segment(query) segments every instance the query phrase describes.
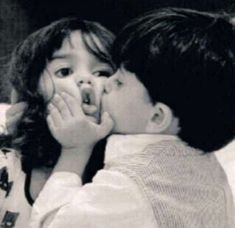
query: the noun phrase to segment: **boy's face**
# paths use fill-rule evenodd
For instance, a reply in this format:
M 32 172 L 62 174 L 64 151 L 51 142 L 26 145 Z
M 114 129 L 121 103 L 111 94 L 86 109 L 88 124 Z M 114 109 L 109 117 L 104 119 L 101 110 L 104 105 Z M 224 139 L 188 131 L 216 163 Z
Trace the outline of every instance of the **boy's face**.
M 106 81 L 105 86 L 105 91 L 102 98 L 102 111 L 109 113 L 114 121 L 114 125 L 113 132 L 116 133 L 132 134 L 141 133 L 145 133 L 147 125 L 153 109 L 153 105 L 150 100 L 147 89 L 144 86 L 137 78 L 134 74 L 122 68 Z
M 90 108 L 91 113 L 85 113 L 97 120 L 99 115 L 100 99 L 101 94 L 103 90 L 103 79 L 105 78 L 100 76 L 109 76 L 113 73 L 113 69 L 109 64 L 102 62 L 96 57 L 89 52 L 85 46 L 82 40 L 80 31 L 75 31 L 71 33 L 70 37 L 65 39 L 62 44 L 61 48 L 54 53 L 51 60 L 47 64 L 46 68 L 42 74 L 40 80 L 39 85 L 39 89 L 43 96 L 46 101 L 48 101 L 52 98 L 55 93 L 60 93 L 64 92 L 68 93 L 78 99 L 81 104 L 81 96 L 82 98 L 82 105 L 86 105 L 95 106 L 98 110 L 95 112 L 91 110 L 95 110 Z M 79 91 L 82 93 L 80 97 Z M 94 39 L 98 39 L 95 36 Z

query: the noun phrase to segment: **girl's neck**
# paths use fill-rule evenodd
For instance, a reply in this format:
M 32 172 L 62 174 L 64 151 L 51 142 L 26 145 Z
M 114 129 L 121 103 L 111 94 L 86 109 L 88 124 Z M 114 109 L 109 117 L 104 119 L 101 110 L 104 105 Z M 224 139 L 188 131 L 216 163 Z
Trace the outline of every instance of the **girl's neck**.
M 51 168 L 42 168 L 38 169 L 33 169 L 31 175 L 31 179 L 29 187 L 29 192 L 31 196 L 32 199 L 35 200 L 45 184 L 49 177 L 50 177 L 52 170 Z

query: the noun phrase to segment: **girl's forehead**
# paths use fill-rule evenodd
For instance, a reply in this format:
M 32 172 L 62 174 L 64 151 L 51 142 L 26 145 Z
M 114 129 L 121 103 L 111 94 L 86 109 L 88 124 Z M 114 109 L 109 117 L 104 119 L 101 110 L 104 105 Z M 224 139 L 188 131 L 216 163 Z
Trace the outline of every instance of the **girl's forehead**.
M 71 52 L 72 49 L 84 49 L 84 43 L 82 38 L 82 34 L 81 31 L 77 30 L 72 32 L 66 37 L 64 39 L 61 46 L 54 54 L 62 53 L 66 53 Z
M 85 34 L 80 31 L 81 30 L 75 30 L 77 31 L 72 31 L 63 41 L 61 47 L 57 50 L 55 51 L 53 55 L 63 54 L 67 54 L 71 52 L 72 51 L 88 51 L 88 47 L 90 47 L 92 49 L 97 48 L 101 50 L 105 49 L 104 48 L 97 36 L 94 34 Z
M 78 55 L 78 53 L 80 53 L 79 55 L 84 55 L 84 57 L 88 55 L 91 57 L 92 55 L 95 59 L 100 53 L 106 53 L 106 50 L 104 46 L 101 42 L 97 35 L 90 33 L 84 33 L 79 30 L 75 30 L 77 31 L 73 31 L 66 37 L 65 37 L 60 48 L 53 53 L 52 58 L 52 59 L 57 58 L 62 58 L 73 55 Z

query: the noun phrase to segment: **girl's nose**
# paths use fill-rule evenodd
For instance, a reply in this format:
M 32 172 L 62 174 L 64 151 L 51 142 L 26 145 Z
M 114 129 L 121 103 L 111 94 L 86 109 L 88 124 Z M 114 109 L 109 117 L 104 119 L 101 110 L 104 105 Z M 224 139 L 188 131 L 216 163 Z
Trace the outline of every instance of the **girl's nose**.
M 89 76 L 82 76 L 78 78 L 77 85 L 80 86 L 84 85 L 88 85 L 92 86 L 93 85 L 93 81 L 91 77 Z

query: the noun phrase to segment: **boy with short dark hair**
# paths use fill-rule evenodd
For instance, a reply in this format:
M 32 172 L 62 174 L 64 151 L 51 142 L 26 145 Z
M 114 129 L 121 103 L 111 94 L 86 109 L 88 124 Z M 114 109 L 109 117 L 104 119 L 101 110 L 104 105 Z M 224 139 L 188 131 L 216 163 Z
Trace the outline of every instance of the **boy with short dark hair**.
M 227 16 L 205 13 L 183 9 L 162 9 L 164 10 L 150 12 L 127 25 L 118 37 L 114 45 L 113 55 L 119 69 L 105 84 L 102 105 L 103 112 L 108 112 L 114 121 L 112 132 L 125 135 L 115 135 L 110 137 L 106 150 L 105 168 L 96 175 L 92 184 L 81 187 L 80 178 L 76 179 L 76 174 L 70 173 L 69 164 L 74 164 L 88 159 L 98 133 L 93 123 L 89 123 L 81 113 L 70 119 L 63 118 L 64 107 L 68 109 L 76 105 L 72 97 L 63 96 L 54 103 L 64 122 L 70 121 L 74 120 L 74 127 L 79 129 L 78 133 L 70 136 L 77 139 L 71 147 L 75 152 L 77 147 L 85 150 L 66 156 L 62 155 L 55 168 L 55 173 L 48 182 L 35 204 L 32 219 L 32 227 L 48 227 L 52 228 L 67 227 L 143 227 L 150 228 L 191 227 L 195 228 L 208 227 L 234 227 L 234 210 L 231 192 L 224 172 L 213 154 L 209 152 L 219 149 L 234 138 L 235 130 L 235 31 Z M 54 137 L 63 145 L 65 132 L 58 120 L 50 114 L 49 126 Z M 47 192 L 55 190 L 55 197 L 49 200 L 43 211 L 37 211 Z M 50 208 L 50 200 L 58 202 L 56 208 Z M 67 185 L 60 186 L 60 178 L 67 179 Z M 81 165 L 77 173 L 79 177 L 82 173 Z M 56 213 L 48 220 L 48 215 L 52 212 Z M 60 198 L 66 195 L 65 199 Z

